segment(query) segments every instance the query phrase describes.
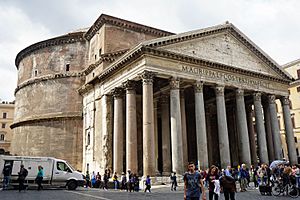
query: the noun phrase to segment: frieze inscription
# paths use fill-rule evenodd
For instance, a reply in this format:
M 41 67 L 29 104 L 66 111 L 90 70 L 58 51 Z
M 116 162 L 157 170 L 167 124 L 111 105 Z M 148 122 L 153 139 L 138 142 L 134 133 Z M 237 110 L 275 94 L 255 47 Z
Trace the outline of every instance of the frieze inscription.
M 199 68 L 188 66 L 182 65 L 181 70 L 183 72 L 198 75 L 201 77 L 220 80 L 224 82 L 235 83 L 241 84 L 248 85 L 252 87 L 259 87 L 270 88 L 270 83 L 264 81 L 243 77 L 237 75 L 221 72 L 216 71 L 208 69 Z

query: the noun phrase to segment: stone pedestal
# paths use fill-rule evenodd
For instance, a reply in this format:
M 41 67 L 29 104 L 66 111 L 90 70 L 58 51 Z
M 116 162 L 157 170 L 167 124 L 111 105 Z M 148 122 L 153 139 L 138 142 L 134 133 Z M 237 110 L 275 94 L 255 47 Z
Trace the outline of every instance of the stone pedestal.
M 294 137 L 293 128 L 291 119 L 290 108 L 290 102 L 288 97 L 282 97 L 281 99 L 283 111 L 284 120 L 286 136 L 286 140 L 288 149 L 288 155 L 290 163 L 291 164 L 296 164 L 297 162 L 297 157 L 295 144 Z
M 230 152 L 229 141 L 227 125 L 226 109 L 224 95 L 224 86 L 216 86 L 215 90 L 216 92 L 217 115 L 218 126 L 219 146 L 221 165 L 222 168 L 225 168 L 230 165 L 231 166 Z
M 254 101 L 255 117 L 256 127 L 258 144 L 259 152 L 259 158 L 261 163 L 269 163 L 267 147 L 266 136 L 263 117 L 261 99 L 261 93 L 255 93 L 254 96 Z
M 209 167 L 208 160 L 208 149 L 207 140 L 206 125 L 205 110 L 204 106 L 203 89 L 203 83 L 199 82 L 198 82 L 194 85 L 195 97 L 195 109 L 196 129 L 197 148 L 197 152 L 199 168 L 204 170 L 208 168 Z
M 183 156 L 182 135 L 181 118 L 180 101 L 179 84 L 179 80 L 177 79 L 171 79 L 170 82 L 171 89 L 170 92 L 170 105 L 171 125 L 171 135 L 172 155 L 172 170 L 177 172 L 176 173 L 181 175 L 184 171 Z

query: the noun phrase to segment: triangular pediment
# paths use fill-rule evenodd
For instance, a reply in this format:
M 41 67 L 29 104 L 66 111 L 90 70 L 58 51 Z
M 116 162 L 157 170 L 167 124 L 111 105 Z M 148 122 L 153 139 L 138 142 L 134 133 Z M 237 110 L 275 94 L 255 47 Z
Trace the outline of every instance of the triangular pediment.
M 231 23 L 222 25 L 175 35 L 157 39 L 143 43 L 147 46 L 187 56 L 205 60 L 230 66 L 231 67 L 258 73 L 282 79 L 290 79 L 291 77 L 273 60 L 256 45 L 235 27 Z
M 280 75 L 259 58 L 247 47 L 230 34 L 225 32 L 204 37 L 194 39 L 165 46 L 158 48 L 176 53 L 182 54 L 193 57 L 219 63 L 238 68 L 251 71 L 273 76 L 279 78 Z

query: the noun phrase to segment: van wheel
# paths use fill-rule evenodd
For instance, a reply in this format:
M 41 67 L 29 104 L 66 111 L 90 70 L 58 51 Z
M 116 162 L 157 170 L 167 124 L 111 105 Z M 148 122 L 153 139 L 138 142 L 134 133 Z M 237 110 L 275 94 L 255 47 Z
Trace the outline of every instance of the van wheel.
M 73 180 L 70 180 L 67 185 L 68 190 L 75 190 L 77 187 L 77 182 Z

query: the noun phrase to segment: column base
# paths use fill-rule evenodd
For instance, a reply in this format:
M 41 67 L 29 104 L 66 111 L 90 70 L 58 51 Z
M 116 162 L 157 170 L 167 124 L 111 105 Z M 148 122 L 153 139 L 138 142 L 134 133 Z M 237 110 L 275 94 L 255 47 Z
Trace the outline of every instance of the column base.
M 171 174 L 171 172 L 162 172 L 162 176 L 170 176 Z

